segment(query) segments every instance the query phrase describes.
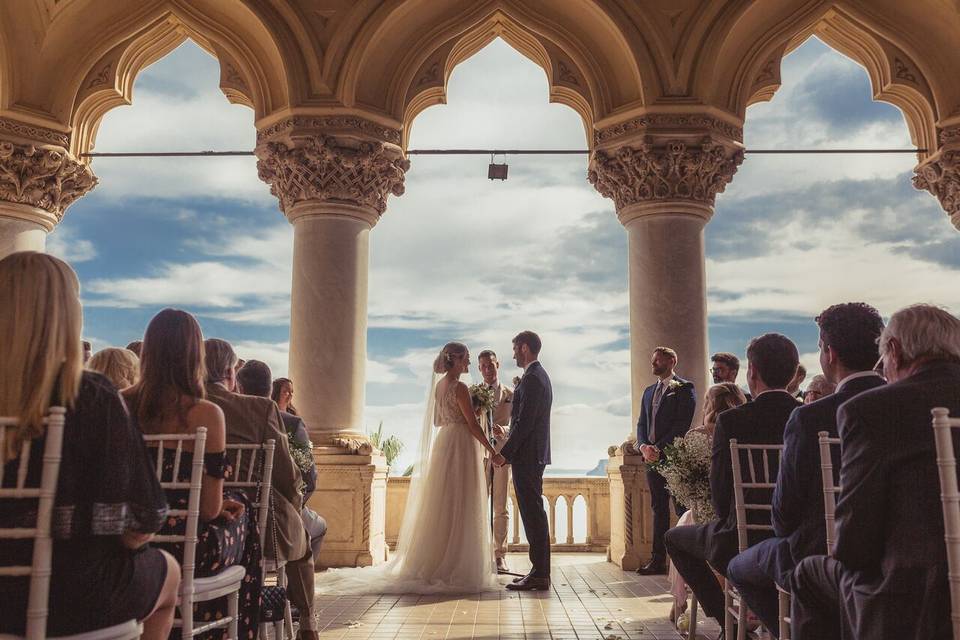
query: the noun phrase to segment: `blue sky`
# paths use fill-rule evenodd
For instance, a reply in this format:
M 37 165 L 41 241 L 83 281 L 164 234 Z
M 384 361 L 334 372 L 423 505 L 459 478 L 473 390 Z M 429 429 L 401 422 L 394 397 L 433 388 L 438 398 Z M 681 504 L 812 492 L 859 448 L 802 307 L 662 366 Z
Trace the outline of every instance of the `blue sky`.
M 630 431 L 629 370 L 626 277 L 626 236 L 611 205 L 586 182 L 586 157 L 510 157 L 510 180 L 486 181 L 486 157 L 421 157 L 413 157 L 404 196 L 390 199 L 389 209 L 371 235 L 370 315 L 366 425 L 374 429 L 379 421 L 413 446 L 430 362 L 445 340 L 460 339 L 476 351 L 489 346 L 508 356 L 511 336 L 524 327 L 538 330 L 546 341 L 543 359 L 555 383 L 554 456 L 557 467 L 589 468 Z M 857 299 L 874 303 L 886 316 L 902 305 L 925 300 L 960 310 L 960 239 L 933 197 L 910 186 L 914 156 L 747 156 L 706 229 L 711 349 L 742 353 L 749 338 L 765 331 L 781 331 L 795 339 L 809 368 L 816 373 L 816 313 L 833 302 Z M 257 174 L 253 158 L 97 160 L 93 165 L 101 184 L 72 207 L 49 241 L 49 250 L 70 260 L 80 275 L 85 303 L 85 333 L 97 348 L 136 340 L 155 311 L 169 305 L 196 313 L 207 335 L 231 340 L 241 357 L 265 359 L 278 375 L 286 373 L 292 230 Z M 582 121 L 569 107 L 549 104 L 544 72 L 499 39 L 453 71 L 446 105 L 429 108 L 412 125 L 411 148 L 501 147 L 576 148 L 586 146 Z M 812 38 L 783 60 L 783 85 L 771 102 L 750 107 L 745 128 L 746 147 L 911 147 L 906 125 L 896 107 L 874 102 L 865 70 Z M 255 139 L 252 110 L 229 104 L 218 90 L 218 62 L 188 42 L 136 78 L 133 105 L 109 112 L 99 131 L 96 150 L 251 149 Z M 517 372 L 508 361 L 502 374 L 507 381 Z

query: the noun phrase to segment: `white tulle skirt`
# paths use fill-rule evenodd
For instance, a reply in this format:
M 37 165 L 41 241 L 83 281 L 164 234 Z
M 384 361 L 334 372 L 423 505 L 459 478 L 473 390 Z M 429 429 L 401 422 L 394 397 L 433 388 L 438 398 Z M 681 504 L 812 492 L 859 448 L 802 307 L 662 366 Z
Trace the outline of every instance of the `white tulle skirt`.
M 439 427 L 424 470 L 408 497 L 408 510 L 396 551 L 386 564 L 363 568 L 333 569 L 316 576 L 316 592 L 321 594 L 432 593 L 471 593 L 500 589 L 491 541 L 488 501 L 481 446 L 470 434 L 465 425 Z

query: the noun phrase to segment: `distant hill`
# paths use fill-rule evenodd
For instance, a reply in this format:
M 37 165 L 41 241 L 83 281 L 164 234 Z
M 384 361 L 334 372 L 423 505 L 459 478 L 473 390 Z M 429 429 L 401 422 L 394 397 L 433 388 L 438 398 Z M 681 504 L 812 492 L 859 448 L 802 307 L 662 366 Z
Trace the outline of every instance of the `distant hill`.
M 606 476 L 607 474 L 608 458 L 603 458 L 598 461 L 596 467 L 586 473 L 587 476 Z

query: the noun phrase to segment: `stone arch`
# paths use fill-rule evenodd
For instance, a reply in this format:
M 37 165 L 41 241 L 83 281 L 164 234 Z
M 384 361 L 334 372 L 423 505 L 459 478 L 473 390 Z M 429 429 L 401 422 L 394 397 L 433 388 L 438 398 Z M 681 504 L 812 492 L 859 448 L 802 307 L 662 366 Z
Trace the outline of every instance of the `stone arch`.
M 85 28 L 42 56 L 36 72 L 60 88 L 49 99 L 49 113 L 72 128 L 70 151 L 76 155 L 92 150 L 101 118 L 113 107 L 131 103 L 134 80 L 141 70 L 164 56 L 189 38 L 217 58 L 221 67 L 220 87 L 229 101 L 251 107 L 258 119 L 290 104 L 284 61 L 274 38 L 266 25 L 239 0 L 226 3 L 188 2 L 169 0 L 145 8 L 130 16 L 117 12 L 103 11 L 100 21 L 84 22 Z M 56 18 L 49 27 L 48 40 L 55 43 L 58 34 Z M 66 7 L 71 10 L 84 3 L 75 1 Z M 87 51 L 85 56 L 70 55 L 76 51 Z
M 743 117 L 749 104 L 771 99 L 780 85 L 780 67 L 783 56 L 814 35 L 864 67 L 870 79 L 875 99 L 897 106 L 903 112 L 914 145 L 930 151 L 921 154 L 920 160 L 936 151 L 938 111 L 932 79 L 936 76 L 928 71 L 931 60 L 915 54 L 904 38 L 897 37 L 852 7 L 835 4 L 808 3 L 765 20 L 759 15 L 749 15 L 758 10 L 756 4 L 741 15 L 724 35 L 722 43 L 712 42 L 713 53 L 707 58 L 732 61 L 699 76 L 698 81 L 712 83 L 703 91 L 720 106 Z
M 636 60 L 637 54 L 613 20 L 593 2 L 577 1 L 549 5 L 550 22 L 527 3 L 499 0 L 453 7 L 417 0 L 403 3 L 403 11 L 387 6 L 370 16 L 346 57 L 337 90 L 341 103 L 383 114 L 395 125 L 404 128 L 404 146 L 410 123 L 423 109 L 446 101 L 446 85 L 453 68 L 499 36 L 546 71 L 551 101 L 568 105 L 582 116 L 589 141 L 594 124 L 615 111 L 634 109 L 644 104 L 643 86 L 646 79 Z M 418 21 L 404 19 L 415 12 Z

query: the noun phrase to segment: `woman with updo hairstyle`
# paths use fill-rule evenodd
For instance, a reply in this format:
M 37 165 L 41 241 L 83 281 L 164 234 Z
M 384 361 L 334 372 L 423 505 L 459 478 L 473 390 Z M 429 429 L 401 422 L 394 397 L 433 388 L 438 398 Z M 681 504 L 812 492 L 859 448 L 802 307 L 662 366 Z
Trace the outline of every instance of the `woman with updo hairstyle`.
M 86 368 L 91 371 L 99 372 L 112 382 L 119 391 L 138 383 L 139 375 L 139 358 L 134 352 L 125 349 L 109 347 L 95 353 L 86 364 Z
M 18 474 L 22 443 L 28 446 L 26 487 L 40 486 L 46 434 L 43 419 L 52 406 L 66 407 L 61 456 L 51 526 L 53 542 L 46 635 L 50 637 L 82 633 L 136 619 L 143 623 L 143 639 L 156 640 L 167 636 L 173 624 L 180 570 L 173 556 L 147 544 L 164 522 L 167 505 L 140 432 L 132 426 L 118 390 L 102 374 L 83 370 L 81 339 L 82 315 L 77 276 L 65 262 L 40 252 L 20 252 L 0 259 L 0 333 L 4 341 L 0 363 L 0 415 L 17 417 L 18 425 L 8 435 L 2 460 L 5 489 Z M 29 577 L 0 577 L 0 634 L 25 635 Z M 0 498 L 0 528 L 31 526 L 36 520 L 36 501 Z M 8 539 L 0 543 L 0 566 L 31 565 L 33 539 Z
M 456 359 L 468 354 L 468 349 L 464 344 L 457 342 L 450 342 L 443 347 L 434 361 L 434 373 L 442 375 L 450 371 L 454 366 Z

